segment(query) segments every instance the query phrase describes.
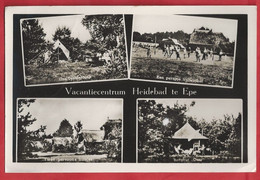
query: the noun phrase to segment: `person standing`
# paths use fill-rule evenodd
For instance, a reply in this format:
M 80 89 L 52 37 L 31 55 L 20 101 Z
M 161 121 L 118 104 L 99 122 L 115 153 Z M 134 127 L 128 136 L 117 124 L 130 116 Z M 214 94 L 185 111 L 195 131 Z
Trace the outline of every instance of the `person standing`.
M 191 47 L 188 47 L 188 52 L 187 50 L 188 56 L 189 59 L 191 52 Z
M 195 51 L 196 53 L 196 62 L 200 62 L 201 52 L 199 47 L 197 47 Z
M 151 58 L 151 46 L 148 46 L 147 51 L 147 57 L 150 58 Z
M 185 47 L 183 51 L 184 59 L 186 58 L 187 51 Z
M 206 60 L 207 49 L 205 48 L 204 48 L 202 60 Z
M 180 48 L 178 47 L 176 47 L 176 60 L 180 59 L 181 61 L 180 54 Z
M 210 51 L 210 58 L 213 62 L 214 59 L 214 56 L 212 48 Z
M 224 54 L 222 50 L 220 50 L 219 55 L 219 61 L 223 60 L 222 59 L 223 54 Z

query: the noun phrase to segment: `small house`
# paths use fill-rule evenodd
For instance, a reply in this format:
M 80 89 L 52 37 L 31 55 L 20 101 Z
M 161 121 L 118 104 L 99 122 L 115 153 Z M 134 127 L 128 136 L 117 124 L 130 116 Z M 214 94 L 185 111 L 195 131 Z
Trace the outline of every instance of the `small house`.
M 191 149 L 194 151 L 196 151 L 200 149 L 204 146 L 206 140 L 208 140 L 208 138 L 203 135 L 198 131 L 200 130 L 196 130 L 187 122 L 186 124 L 174 133 L 175 134 L 171 136 L 173 143 L 176 147 L 180 147 L 182 150 Z

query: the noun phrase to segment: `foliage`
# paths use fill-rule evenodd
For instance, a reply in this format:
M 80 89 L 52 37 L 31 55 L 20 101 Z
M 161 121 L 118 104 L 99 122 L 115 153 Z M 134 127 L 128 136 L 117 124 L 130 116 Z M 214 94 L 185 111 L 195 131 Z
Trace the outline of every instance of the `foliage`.
M 106 140 L 106 147 L 108 154 L 108 158 L 112 158 L 119 162 L 121 161 L 121 151 L 122 133 L 122 125 L 121 121 L 119 122 L 108 122 L 104 125 L 105 131 L 105 135 L 104 139 Z
M 127 63 L 125 59 L 119 58 L 117 58 L 115 59 L 109 63 L 106 63 L 104 66 L 105 72 L 104 74 L 107 78 L 112 79 L 116 77 L 117 78 L 126 78 L 127 76 Z
M 47 45 L 45 39 L 46 34 L 44 32 L 42 27 L 37 19 L 31 19 L 29 20 L 23 20 L 22 23 L 22 30 L 23 42 L 24 58 L 25 64 L 28 64 L 30 60 L 31 61 L 36 60 L 41 53 L 46 50 Z
M 108 53 L 110 54 L 111 62 L 105 65 L 105 76 L 112 77 L 122 78 L 127 76 L 126 53 L 124 33 L 123 16 L 121 15 L 96 15 L 94 16 L 85 16 L 82 21 L 82 23 L 89 31 L 92 37 L 92 38 L 86 45 L 87 48 L 91 50 L 101 54 Z
M 105 48 L 106 50 L 110 50 L 115 48 L 124 43 L 124 27 L 122 23 L 123 21 L 123 16 L 121 15 L 96 15 L 94 16 L 85 16 L 85 18 L 83 18 L 82 23 L 89 31 L 93 39 L 100 47 L 101 48 Z M 119 41 L 116 39 L 119 38 Z
M 225 154 L 231 156 L 229 155 L 240 157 L 241 155 L 241 115 L 240 112 L 237 118 L 236 118 L 232 115 L 224 115 L 224 119 L 219 119 L 217 120 L 215 119 L 210 122 L 206 122 L 205 120 L 200 120 L 199 124 L 204 130 L 204 135 L 208 137 L 209 139 L 208 143 L 211 148 L 215 151 L 214 153 L 226 152 Z
M 32 116 L 29 111 L 27 114 L 23 114 L 24 108 L 27 107 L 27 108 L 30 107 L 31 104 L 35 102 L 35 99 L 19 99 L 18 102 L 18 161 L 23 161 L 27 159 L 28 157 L 32 157 L 32 153 L 30 153 L 34 151 L 34 141 L 36 141 L 42 139 L 42 135 L 41 134 L 45 132 L 46 126 L 42 126 L 38 129 L 34 131 L 27 130 L 28 127 L 33 124 L 36 120 L 36 118 L 32 118 Z
M 67 119 L 65 119 L 61 121 L 59 128 L 53 135 L 55 137 L 72 137 L 73 135 L 73 128 L 72 126 Z
M 78 151 L 77 150 L 77 145 L 76 140 L 72 138 L 73 139 L 71 139 L 67 137 L 63 137 L 61 141 L 62 142 L 55 143 L 54 141 L 54 144 L 52 146 L 52 152 L 70 153 Z

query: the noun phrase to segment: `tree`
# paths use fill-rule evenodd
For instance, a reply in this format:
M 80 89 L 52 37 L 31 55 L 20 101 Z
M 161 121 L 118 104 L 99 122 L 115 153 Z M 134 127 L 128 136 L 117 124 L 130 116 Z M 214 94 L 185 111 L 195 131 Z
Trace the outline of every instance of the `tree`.
M 110 55 L 111 59 L 111 63 L 105 65 L 105 75 L 108 79 L 113 78 L 123 78 L 127 76 L 127 72 L 126 53 L 124 33 L 123 16 L 121 15 L 96 15 L 92 16 L 85 16 L 82 21 L 82 23 L 89 31 L 92 37 L 91 41 L 89 41 L 88 45 L 89 49 L 90 47 L 96 51 L 96 53 L 101 53 L 102 55 L 107 51 Z
M 69 28 L 65 27 L 58 27 L 55 32 L 53 36 L 53 41 L 61 40 L 60 41 L 66 48 L 70 48 L 68 47 L 70 46 L 72 41 L 71 34 L 71 30 Z
M 34 131 L 31 131 L 27 130 L 28 127 L 33 124 L 36 120 L 36 118 L 32 118 L 32 116 L 29 111 L 27 114 L 23 114 L 24 108 L 27 107 L 27 108 L 30 107 L 31 104 L 35 102 L 35 99 L 19 99 L 18 102 L 18 161 L 23 161 L 27 159 L 28 157 L 32 157 L 32 153 L 31 153 L 33 148 L 32 141 L 35 140 L 39 140 L 40 137 L 41 139 L 40 132 L 44 133 L 46 126 L 42 126 L 38 129 Z
M 123 16 L 121 15 L 96 15 L 94 16 L 85 16 L 82 21 L 82 24 L 87 27 L 93 39 L 97 41 L 101 45 L 103 45 L 107 50 L 112 49 L 124 43 L 124 27 L 122 21 L 123 23 Z
M 73 128 L 72 126 L 67 119 L 65 119 L 61 121 L 59 128 L 53 135 L 53 136 L 60 137 L 72 137 L 73 135 Z
M 225 155 L 231 156 L 235 156 L 240 157 L 241 155 L 241 116 L 240 112 L 237 118 L 236 118 L 232 115 L 225 115 L 224 114 L 223 119 L 213 119 L 212 121 L 208 122 L 204 120 L 199 121 L 199 126 L 203 128 L 204 135 L 209 138 L 208 144 L 214 152 L 214 154 L 218 154 L 222 151 L 223 153 L 224 151 L 229 153 Z
M 42 27 L 37 19 L 32 19 L 28 20 L 23 20 L 22 23 L 22 33 L 23 41 L 24 59 L 26 65 L 27 63 L 28 65 L 29 61 L 37 59 L 45 50 L 47 45 L 46 44 L 45 37 L 46 35 Z

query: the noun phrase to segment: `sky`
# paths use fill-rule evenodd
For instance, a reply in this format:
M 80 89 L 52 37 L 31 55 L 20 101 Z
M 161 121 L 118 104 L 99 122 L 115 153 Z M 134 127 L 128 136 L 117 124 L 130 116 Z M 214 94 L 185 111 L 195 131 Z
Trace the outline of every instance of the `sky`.
M 89 32 L 86 28 L 87 27 L 83 26 L 81 22 L 84 17 L 84 15 L 72 15 L 68 16 L 60 16 L 52 17 L 38 18 L 39 22 L 39 24 L 43 27 L 44 31 L 46 34 L 46 40 L 47 40 L 53 43 L 52 38 L 55 32 L 58 27 L 68 27 L 71 31 L 71 36 L 75 38 L 79 38 L 82 42 L 86 42 L 87 40 L 91 39 L 91 36 Z
M 174 15 L 136 15 L 135 14 L 134 19 L 133 31 L 136 31 L 142 34 L 145 33 L 167 32 L 175 32 L 179 30 L 183 30 L 185 32 L 189 34 L 192 33 L 195 28 L 206 27 L 210 29 L 214 32 L 221 32 L 232 41 L 236 41 L 237 29 L 237 20 L 224 19 L 216 18 L 210 18 L 190 16 Z
M 168 106 L 173 107 L 173 106 L 177 101 L 181 105 L 185 104 L 190 105 L 192 101 L 195 101 L 195 104 L 192 108 L 191 106 L 185 115 L 193 117 L 198 119 L 199 120 L 204 119 L 209 122 L 210 121 L 214 119 L 223 119 L 223 118 L 225 114 L 234 115 L 234 117 L 237 117 L 239 112 L 242 113 L 242 100 L 240 99 L 191 99 L 193 100 L 185 99 L 178 100 L 174 99 L 155 99 L 156 102 L 164 105 L 165 108 L 168 104 Z
M 34 130 L 38 129 L 42 125 L 47 125 L 46 134 L 51 134 L 55 132 L 59 128 L 60 122 L 66 118 L 70 123 L 73 127 L 76 122 L 80 120 L 83 125 L 83 129 L 94 130 L 99 130 L 102 125 L 106 122 L 108 117 L 111 119 L 123 119 L 123 104 L 122 100 L 118 99 L 71 99 L 73 98 L 67 99 L 43 98 L 41 99 L 35 99 L 37 100 L 28 107 L 30 108 L 25 108 L 22 114 L 26 114 L 29 110 L 33 118 L 34 116 L 37 120 L 27 129 L 30 130 Z

